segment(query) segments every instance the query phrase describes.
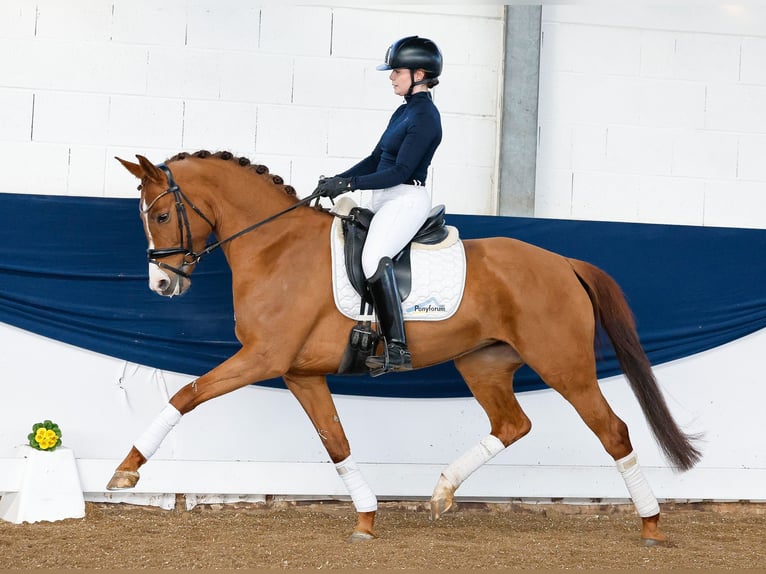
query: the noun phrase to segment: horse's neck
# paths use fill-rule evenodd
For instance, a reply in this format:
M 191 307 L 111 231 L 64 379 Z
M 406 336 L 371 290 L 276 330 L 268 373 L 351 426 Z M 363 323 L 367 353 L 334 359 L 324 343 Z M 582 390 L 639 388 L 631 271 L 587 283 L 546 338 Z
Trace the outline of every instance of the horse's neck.
M 223 235 L 232 234 L 242 229 L 266 220 L 288 209 L 293 205 L 289 198 L 277 198 L 261 197 L 257 194 L 238 193 L 222 195 L 217 201 L 217 210 L 218 232 Z M 273 221 L 277 221 L 284 216 L 277 216 Z M 263 226 L 270 226 L 272 223 L 264 223 Z
M 281 255 L 295 249 L 312 249 L 326 228 L 328 239 L 332 217 L 305 206 L 295 206 L 288 196 L 282 197 L 269 194 L 245 194 L 241 193 L 224 196 L 217 206 L 219 226 L 215 232 L 220 242 L 251 227 L 253 228 L 230 242 L 241 249 L 225 250 L 233 256 L 243 250 L 250 256 L 256 252 L 267 250 L 274 255 Z
M 329 246 L 332 217 L 303 206 L 273 220 L 233 241 L 226 255 L 231 270 L 235 305 L 250 307 L 254 305 L 280 305 L 286 293 L 300 292 L 310 285 L 315 285 L 317 277 L 330 276 L 331 252 Z M 256 291 L 252 289 L 253 284 L 260 285 Z M 251 300 L 256 293 L 258 301 Z M 239 321 L 243 328 L 245 322 Z

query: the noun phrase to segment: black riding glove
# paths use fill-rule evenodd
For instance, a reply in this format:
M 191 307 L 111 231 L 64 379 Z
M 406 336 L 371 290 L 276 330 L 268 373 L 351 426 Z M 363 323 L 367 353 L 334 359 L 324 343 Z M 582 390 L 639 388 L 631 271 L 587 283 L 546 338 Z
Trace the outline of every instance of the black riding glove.
M 348 192 L 353 191 L 350 178 L 339 177 L 335 176 L 326 178 L 322 176 L 319 180 L 316 191 L 320 192 L 321 195 L 328 198 L 333 199 L 342 194 Z

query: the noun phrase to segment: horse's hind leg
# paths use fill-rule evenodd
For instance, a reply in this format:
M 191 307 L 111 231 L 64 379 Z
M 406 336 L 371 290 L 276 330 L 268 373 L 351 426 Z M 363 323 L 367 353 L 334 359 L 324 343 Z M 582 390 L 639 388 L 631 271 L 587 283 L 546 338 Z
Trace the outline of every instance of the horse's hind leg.
M 431 498 L 431 514 L 433 519 L 437 519 L 452 506 L 455 491 L 472 473 L 508 446 L 528 433 L 531 428 L 531 423 L 521 408 L 513 392 L 513 374 L 522 364 L 520 357 L 511 347 L 503 344 L 490 346 L 455 359 L 455 365 L 479 403 L 488 415 L 491 427 L 490 434 L 446 467 L 441 474 Z
M 307 377 L 285 376 L 283 378 L 288 388 L 298 400 L 311 420 L 337 471 L 351 497 L 357 513 L 357 524 L 349 539 L 349 543 L 369 540 L 375 537 L 373 529 L 377 508 L 377 499 L 352 458 L 349 444 L 324 377 L 320 376 Z
M 665 537 L 658 528 L 659 517 L 659 506 L 646 480 L 635 456 L 627 427 L 610 408 L 598 385 L 595 356 L 593 347 L 594 335 L 593 307 L 584 297 L 584 291 L 579 301 L 573 300 L 563 307 L 556 321 L 545 324 L 536 329 L 527 329 L 523 345 L 519 350 L 525 361 L 543 380 L 548 386 L 557 391 L 573 406 L 583 420 L 598 438 L 609 455 L 613 458 L 642 521 L 642 538 L 647 546 L 665 542 Z
M 635 456 L 626 424 L 614 413 L 601 392 L 597 381 L 595 358 L 590 344 L 573 344 L 572 338 L 563 339 L 564 330 L 548 333 L 548 344 L 559 351 L 553 357 L 549 352 L 539 358 L 530 352 L 524 353 L 527 362 L 549 386 L 559 392 L 575 409 L 586 424 L 591 429 L 614 460 L 624 480 L 637 511 L 642 520 L 642 538 L 647 546 L 665 542 L 665 537 L 659 529 L 659 506 L 646 480 Z M 592 337 L 582 337 L 581 341 L 591 341 Z
M 578 386 L 572 385 L 570 380 L 566 386 L 557 389 L 574 407 L 585 423 L 596 435 L 606 450 L 615 460 L 617 468 L 624 480 L 637 511 L 642 520 L 642 539 L 645 545 L 651 546 L 664 543 L 666 538 L 659 528 L 660 510 L 656 499 L 644 476 L 632 447 L 627 426 L 612 410 L 601 392 L 594 374 L 588 381 Z M 548 384 L 556 388 L 554 384 L 546 380 Z

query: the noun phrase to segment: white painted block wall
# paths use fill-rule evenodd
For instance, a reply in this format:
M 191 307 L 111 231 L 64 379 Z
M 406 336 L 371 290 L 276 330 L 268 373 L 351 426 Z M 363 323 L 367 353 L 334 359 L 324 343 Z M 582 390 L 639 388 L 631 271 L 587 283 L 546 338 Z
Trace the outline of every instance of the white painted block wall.
M 435 202 L 446 203 L 450 212 L 490 214 L 496 211 L 496 150 L 503 33 L 503 6 L 317 5 L 261 4 L 238 0 L 175 0 L 158 3 L 147 0 L 6 0 L 0 4 L 0 167 L 4 176 L 2 192 L 124 197 L 135 196 L 135 181 L 112 158 L 116 155 L 128 158 L 139 152 L 158 162 L 182 150 L 227 149 L 270 167 L 305 196 L 313 190 L 318 176 L 344 170 L 370 152 L 401 99 L 393 94 L 386 72 L 375 71 L 393 40 L 414 33 L 434 39 L 443 51 L 446 63 L 441 85 L 434 92 L 443 117 L 444 143 L 437 153 L 428 184 Z
M 3 192 L 131 197 L 136 186 L 111 158 L 143 153 L 158 161 L 183 149 L 228 149 L 266 164 L 306 195 L 318 177 L 344 168 L 369 152 L 397 101 L 384 74 L 373 70 L 392 39 L 412 33 L 430 36 L 441 44 L 448 65 L 435 97 L 443 115 L 445 136 L 434 162 L 429 184 L 435 202 L 445 202 L 451 212 L 491 214 L 496 212 L 496 159 L 503 28 L 503 6 L 405 5 L 365 6 L 252 4 L 239 0 L 223 2 L 96 0 L 7 0 L 0 5 L 0 164 L 4 177 Z M 756 6 L 571 6 L 551 4 L 543 8 L 536 216 L 752 227 L 762 227 L 765 204 L 766 100 L 766 9 Z
M 766 89 L 766 8 L 755 3 L 736 5 L 651 5 L 547 5 L 543 8 L 536 216 L 563 218 L 762 228 L 766 227 Z

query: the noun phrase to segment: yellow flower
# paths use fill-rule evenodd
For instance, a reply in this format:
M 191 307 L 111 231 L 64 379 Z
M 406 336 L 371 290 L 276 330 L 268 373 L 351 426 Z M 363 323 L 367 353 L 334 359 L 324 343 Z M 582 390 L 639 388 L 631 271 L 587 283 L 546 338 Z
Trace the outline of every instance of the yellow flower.
M 56 432 L 50 429 L 41 428 L 36 431 L 35 438 L 41 449 L 46 450 L 56 445 L 59 438 Z
M 38 450 L 54 450 L 61 442 L 61 430 L 56 424 L 49 420 L 44 421 L 33 425 L 33 432 L 28 435 L 29 445 Z

